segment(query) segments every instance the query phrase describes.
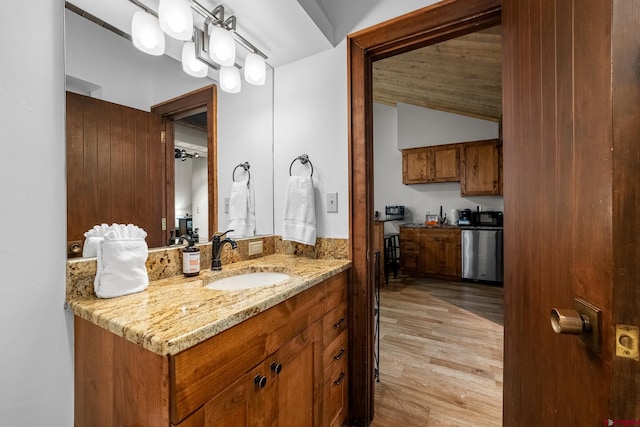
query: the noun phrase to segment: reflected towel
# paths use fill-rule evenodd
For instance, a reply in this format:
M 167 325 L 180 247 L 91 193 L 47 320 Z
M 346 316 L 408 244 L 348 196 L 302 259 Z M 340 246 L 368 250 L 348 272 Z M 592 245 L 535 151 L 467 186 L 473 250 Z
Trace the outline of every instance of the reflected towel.
M 104 236 L 103 240 L 99 242 L 97 250 L 97 271 L 94 283 L 94 291 L 99 298 L 110 298 L 140 292 L 147 289 L 149 281 L 146 266 L 146 262 L 148 254 L 148 247 L 145 239 L 147 234 L 143 229 L 131 224 L 125 225 L 113 223 L 109 230 Z
M 284 219 L 282 227 L 282 239 L 301 243 L 314 246 L 316 242 L 316 226 L 315 199 L 313 182 L 311 176 L 289 176 L 285 198 Z
M 83 246 L 83 250 L 82 257 L 97 257 L 97 250 L 99 242 L 103 240 L 103 236 L 107 233 L 109 229 L 108 225 L 104 223 L 100 225 L 96 225 L 91 229 L 84 233 L 85 241 Z
M 229 218 L 228 229 L 235 231 L 227 233 L 229 237 L 247 237 L 254 236 L 256 227 L 255 212 L 255 198 L 253 184 L 249 181 L 245 180 L 232 183 L 229 201 Z

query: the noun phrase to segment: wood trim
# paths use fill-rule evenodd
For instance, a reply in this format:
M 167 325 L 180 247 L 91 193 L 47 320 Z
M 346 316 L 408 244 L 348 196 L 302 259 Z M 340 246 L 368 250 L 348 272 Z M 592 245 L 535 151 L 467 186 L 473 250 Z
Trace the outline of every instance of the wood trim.
M 353 265 L 349 299 L 350 311 L 350 394 L 351 422 L 357 426 L 368 426 L 374 415 L 373 346 L 373 285 L 374 281 L 373 248 L 373 149 L 372 62 L 430 44 L 499 24 L 501 11 L 501 0 L 448 0 L 416 11 L 347 36 L 348 90 L 350 184 L 350 248 Z
M 173 141 L 174 129 L 173 121 L 175 116 L 203 106 L 207 108 L 207 138 L 208 154 L 207 158 L 208 176 L 208 201 L 209 227 L 207 241 L 218 229 L 217 203 L 218 199 L 217 169 L 217 87 L 213 84 L 152 106 L 151 111 L 158 113 L 169 122 L 165 126 L 167 140 L 171 140 L 171 150 L 167 149 L 166 157 L 167 171 L 166 190 L 167 210 L 166 214 L 167 220 L 167 230 L 171 229 L 170 224 L 175 222 L 172 218 L 176 215 L 168 207 L 174 204 L 175 180 L 173 169 L 174 163 Z M 168 240 L 168 230 L 167 232 L 164 240 Z

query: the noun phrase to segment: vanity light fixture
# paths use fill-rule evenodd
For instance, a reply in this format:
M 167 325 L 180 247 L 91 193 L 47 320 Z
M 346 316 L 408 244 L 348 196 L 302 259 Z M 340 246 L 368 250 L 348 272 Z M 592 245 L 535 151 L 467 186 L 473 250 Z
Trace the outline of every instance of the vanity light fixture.
M 178 40 L 185 41 L 191 40 L 193 31 L 193 17 L 190 6 L 186 0 L 159 0 L 158 17 L 160 27 L 164 33 Z
M 164 54 L 165 44 L 164 34 L 160 28 L 158 21 L 154 16 L 144 11 L 138 11 L 134 13 L 132 21 L 132 40 L 135 47 L 144 52 L 151 55 L 159 56 Z
M 201 78 L 207 76 L 208 72 L 208 68 L 206 64 L 196 58 L 195 42 L 188 41 L 183 44 L 182 55 L 182 65 L 183 71 L 192 76 Z
M 164 51 L 164 32 L 176 39 L 185 41 L 182 51 L 182 67 L 186 73 L 195 77 L 207 76 L 209 67 L 220 71 L 219 80 L 221 90 L 231 93 L 238 93 L 241 88 L 241 80 L 239 71 L 243 66 L 236 62 L 236 43 L 248 50 L 244 64 L 244 77 L 247 82 L 254 85 L 264 85 L 266 80 L 266 55 L 259 50 L 236 31 L 236 18 L 234 14 L 225 18 L 224 5 L 218 5 L 211 12 L 196 0 L 160 0 L 158 14 L 138 0 L 128 0 L 143 10 L 135 13 L 132 25 L 132 38 L 135 46 L 142 51 L 154 55 L 162 55 Z M 203 28 L 194 27 L 193 10 L 204 18 Z M 141 21 L 145 23 L 145 32 L 139 28 Z

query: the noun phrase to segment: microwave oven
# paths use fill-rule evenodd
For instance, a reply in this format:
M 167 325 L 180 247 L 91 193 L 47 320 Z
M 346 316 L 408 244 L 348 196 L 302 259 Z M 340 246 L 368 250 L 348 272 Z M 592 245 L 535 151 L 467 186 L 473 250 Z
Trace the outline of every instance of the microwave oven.
M 482 211 L 480 212 L 472 212 L 471 225 L 473 226 L 496 227 L 503 227 L 503 213 L 499 211 Z

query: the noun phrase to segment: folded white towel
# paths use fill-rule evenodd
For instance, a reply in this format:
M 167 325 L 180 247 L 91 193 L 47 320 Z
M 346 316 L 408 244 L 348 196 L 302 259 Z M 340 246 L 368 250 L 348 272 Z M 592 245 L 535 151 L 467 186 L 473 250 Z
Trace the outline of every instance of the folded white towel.
M 145 239 L 147 234 L 143 229 L 131 224 L 126 225 L 118 224 L 112 224 L 102 240 L 98 243 L 97 254 L 97 272 L 94 283 L 94 291 L 99 298 L 110 298 L 143 291 L 148 287 L 149 281 L 145 263 L 148 255 L 148 247 Z
M 229 237 L 245 237 L 254 236 L 256 227 L 255 212 L 255 198 L 253 184 L 249 181 L 245 180 L 232 183 L 229 201 L 229 218 L 228 229 L 235 231 L 227 233 Z
M 84 233 L 85 241 L 83 247 L 83 257 L 97 257 L 97 251 L 98 243 L 103 240 L 103 237 L 109 229 L 108 225 L 104 223 L 100 225 L 96 225 L 91 229 Z
M 316 226 L 315 199 L 313 183 L 311 176 L 290 176 L 288 182 L 285 200 L 284 219 L 282 229 L 282 239 L 301 243 L 314 246 L 316 242 Z

